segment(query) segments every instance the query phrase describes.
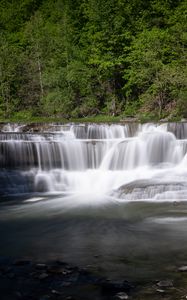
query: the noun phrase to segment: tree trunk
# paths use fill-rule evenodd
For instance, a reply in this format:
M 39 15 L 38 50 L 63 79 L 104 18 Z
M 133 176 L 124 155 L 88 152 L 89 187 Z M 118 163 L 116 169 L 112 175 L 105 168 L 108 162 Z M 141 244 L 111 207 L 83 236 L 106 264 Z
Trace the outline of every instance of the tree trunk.
M 40 60 L 39 55 L 37 55 L 37 60 L 38 68 L 39 76 L 40 88 L 42 100 L 43 100 L 44 92 L 42 78 L 41 61 L 40 63 Z

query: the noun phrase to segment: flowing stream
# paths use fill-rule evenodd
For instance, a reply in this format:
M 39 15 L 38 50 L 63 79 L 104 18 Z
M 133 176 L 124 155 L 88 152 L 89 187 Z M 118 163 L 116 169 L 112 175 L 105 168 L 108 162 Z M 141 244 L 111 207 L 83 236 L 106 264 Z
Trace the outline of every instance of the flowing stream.
M 82 124 L 43 124 L 27 125 L 11 124 L 1 125 L 0 138 L 0 194 L 1 198 L 0 225 L 1 244 L 0 255 L 18 255 L 32 257 L 38 259 L 61 258 L 82 266 L 89 264 L 94 271 L 117 278 L 123 275 L 127 277 L 139 280 L 166 274 L 169 267 L 173 268 L 185 263 L 187 246 L 186 228 L 187 222 L 187 123 L 144 124 L 131 123 L 122 125 L 114 124 L 110 125 Z

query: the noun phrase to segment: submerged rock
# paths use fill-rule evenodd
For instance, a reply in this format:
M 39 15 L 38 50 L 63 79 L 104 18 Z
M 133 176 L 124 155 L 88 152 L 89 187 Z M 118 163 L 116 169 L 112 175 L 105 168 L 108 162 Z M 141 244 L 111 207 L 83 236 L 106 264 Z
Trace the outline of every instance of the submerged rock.
M 165 292 L 165 290 L 161 289 L 156 289 L 156 293 L 157 292 L 161 294 L 164 294 Z
M 46 295 L 42 296 L 38 299 L 41 300 L 49 300 L 50 298 L 50 296 L 49 295 Z
M 162 287 L 173 287 L 173 281 L 171 280 L 162 280 L 164 281 L 159 281 L 157 284 L 157 286 Z
M 59 266 L 50 266 L 47 271 L 48 273 L 60 275 L 60 274 L 64 274 L 64 275 L 68 272 L 66 271 L 65 270 L 65 269 Z
M 49 276 L 48 275 L 47 273 L 44 273 L 40 274 L 38 278 L 41 280 L 45 279 Z
M 61 293 L 60 292 L 56 290 L 52 290 L 51 293 L 54 295 L 61 295 Z
M 186 266 L 182 266 L 178 268 L 178 271 L 183 272 L 187 272 L 187 266 L 185 265 Z
M 120 292 L 116 294 L 115 297 L 116 300 L 118 299 L 121 300 L 125 300 L 129 299 L 129 296 L 124 292 Z
M 47 265 L 42 263 L 38 263 L 37 265 L 36 263 L 36 269 L 43 270 L 43 269 L 47 269 Z
M 30 265 L 31 263 L 31 261 L 29 260 L 17 260 L 13 262 L 13 265 L 17 266 L 21 266 Z
M 99 284 L 101 287 L 104 294 L 110 294 L 123 293 L 129 292 L 133 287 L 128 281 L 112 281 L 105 279 L 107 280 L 102 280 Z

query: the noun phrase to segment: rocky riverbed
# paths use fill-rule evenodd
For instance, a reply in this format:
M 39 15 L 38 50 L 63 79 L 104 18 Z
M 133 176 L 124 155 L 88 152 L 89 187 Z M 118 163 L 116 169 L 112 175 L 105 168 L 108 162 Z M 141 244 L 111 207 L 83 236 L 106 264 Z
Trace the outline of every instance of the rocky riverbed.
M 0 263 L 0 290 L 1 300 L 13 300 L 18 299 L 33 300 L 37 299 L 42 300 L 65 299 L 69 300 L 78 299 L 82 300 L 97 299 L 128 299 L 134 288 L 132 284 L 125 280 L 119 281 L 111 281 L 106 278 L 97 276 L 89 271 L 85 268 L 79 268 L 66 263 L 62 261 L 39 262 L 35 262 L 26 259 L 14 260 L 7 258 L 1 258 Z
M 144 300 L 156 300 L 161 299 L 170 300 L 187 299 L 187 266 L 182 266 L 173 271 L 173 279 L 171 279 L 171 271 L 170 274 L 170 279 L 158 280 L 141 283 L 130 282 L 125 279 L 125 275 L 122 280 L 115 281 L 105 277 L 101 277 L 91 272 L 86 268 L 80 268 L 69 264 L 63 261 L 38 262 L 25 259 L 16 259 L 1 257 L 0 260 L 0 299 L 3 300 L 58 300 L 121 300 L 129 299 Z

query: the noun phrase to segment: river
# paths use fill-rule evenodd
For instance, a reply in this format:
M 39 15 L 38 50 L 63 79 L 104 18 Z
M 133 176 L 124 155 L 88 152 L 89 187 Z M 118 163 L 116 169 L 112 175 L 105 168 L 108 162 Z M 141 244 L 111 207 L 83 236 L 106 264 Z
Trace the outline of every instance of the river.
M 11 124 L 1 125 L 0 140 L 0 232 L 1 240 L 0 255 L 26 257 L 38 260 L 61 259 L 83 267 L 87 266 L 92 271 L 116 279 L 124 277 L 138 282 L 173 276 L 173 271 L 187 262 L 187 238 L 186 234 L 187 214 L 187 123 L 142 124 L 134 123 L 120 125 L 116 124 L 42 124 L 29 125 Z

